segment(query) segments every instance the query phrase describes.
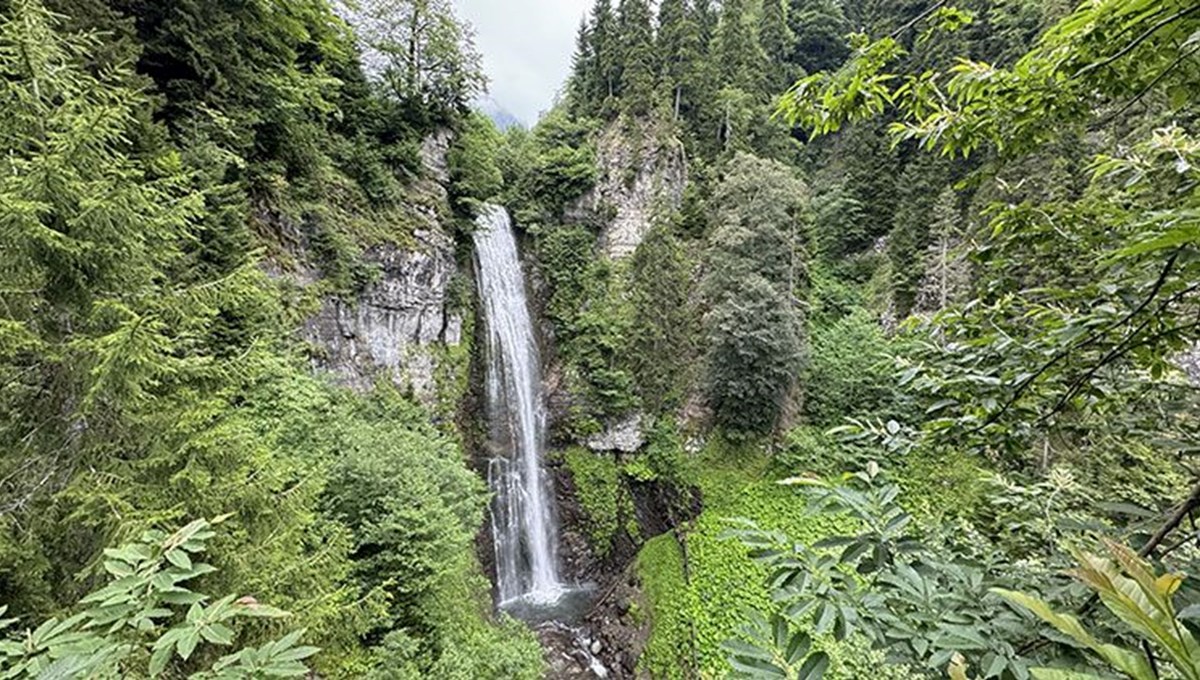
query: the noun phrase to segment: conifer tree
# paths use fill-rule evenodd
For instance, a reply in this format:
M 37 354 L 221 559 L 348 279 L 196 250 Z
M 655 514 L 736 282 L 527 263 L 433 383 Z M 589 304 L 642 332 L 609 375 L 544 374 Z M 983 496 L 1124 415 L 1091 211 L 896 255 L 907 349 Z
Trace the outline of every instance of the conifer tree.
M 674 118 L 678 119 L 683 109 L 685 97 L 691 95 L 690 86 L 694 84 L 693 72 L 695 67 L 694 62 L 699 59 L 700 39 L 696 22 L 688 8 L 686 0 L 662 0 L 659 7 L 657 41 L 657 52 L 661 60 L 660 75 L 664 91 L 670 99 Z
M 794 47 L 790 60 L 809 74 L 832 69 L 841 64 L 850 53 L 844 36 L 851 31 L 840 2 L 836 0 L 791 0 L 787 18 L 794 37 Z
M 897 203 L 894 207 L 893 227 L 888 237 L 887 251 L 892 273 L 892 300 L 899 318 L 907 317 L 913 308 L 923 275 L 922 256 L 930 240 L 930 229 L 939 191 L 947 182 L 946 164 L 939 156 L 921 155 L 908 164 L 901 173 L 897 187 Z
M 801 356 L 801 327 L 794 296 L 803 265 L 794 255 L 797 240 L 798 214 L 807 190 L 787 166 L 740 153 L 731 160 L 726 176 L 713 197 L 719 207 L 718 225 L 711 242 L 703 291 L 711 310 L 704 319 L 708 348 L 708 358 L 704 384 L 718 423 L 735 433 L 767 433 L 775 426 L 792 391 Z
M 748 21 L 747 9 L 745 0 L 724 0 L 721 6 L 720 22 L 717 30 L 716 47 L 715 52 L 722 81 L 722 86 L 738 88 L 749 91 L 754 78 L 754 69 L 757 63 L 758 46 Z
M 576 38 L 576 49 L 572 62 L 572 74 L 568 85 L 569 101 L 572 112 L 585 116 L 589 114 L 594 103 L 591 98 L 596 89 L 596 81 L 600 76 L 597 71 L 592 32 L 589 22 L 585 18 L 580 24 Z
M 795 44 L 795 36 L 788 24 L 785 0 L 764 0 L 762 12 L 760 16 L 759 39 L 763 54 L 762 65 L 762 81 L 767 90 L 767 96 L 775 96 L 787 90 L 798 76 L 792 61 Z
M 633 307 L 630 337 L 631 366 L 644 407 L 652 413 L 658 413 L 678 404 L 680 387 L 689 374 L 688 368 L 694 353 L 695 320 L 690 297 L 691 281 L 691 264 L 670 222 L 655 225 L 636 250 L 631 260 L 629 293 Z
M 970 290 L 970 263 L 964 250 L 965 241 L 964 216 L 958 205 L 959 199 L 953 188 L 946 187 L 938 198 L 933 211 L 933 221 L 930 231 L 929 244 L 924 253 L 922 269 L 925 275 L 916 297 L 916 312 L 936 312 L 947 308 L 953 303 L 959 302 Z
M 682 114 L 691 132 L 690 138 L 698 154 L 710 158 L 718 154 L 723 147 L 721 140 L 723 117 L 718 100 L 718 93 L 722 87 L 720 64 L 712 57 L 716 44 L 720 16 L 712 0 L 693 0 L 688 14 L 694 27 L 698 52 L 697 58 L 692 59 L 687 69 L 687 79 L 690 83 L 691 96 L 685 98 L 682 107 Z
M 718 7 L 714 7 L 714 0 L 691 0 L 690 15 L 695 24 L 699 42 L 706 49 L 710 48 L 716 36 L 719 23 L 719 16 Z
M 656 62 L 652 15 L 647 0 L 621 0 L 618 10 L 619 52 L 621 67 L 621 79 L 620 92 L 624 110 L 636 115 L 643 115 L 649 112 L 654 103 L 656 79 Z
M 616 18 L 610 0 L 597 0 L 592 12 L 591 29 L 591 49 L 593 61 L 591 87 L 588 98 L 592 103 L 590 110 L 606 114 L 610 112 L 611 102 L 619 93 L 619 86 L 621 76 L 619 35 Z
M 274 456 L 237 412 L 248 391 L 281 363 L 269 353 L 282 332 L 276 291 L 253 261 L 223 272 L 191 268 L 184 249 L 194 245 L 204 203 L 175 149 L 146 140 L 137 115 L 149 101 L 131 87 L 129 71 L 93 70 L 88 62 L 96 38 L 66 34 L 38 0 L 14 0 L 10 17 L 0 20 L 0 152 L 6 166 L 0 180 L 0 372 L 0 448 L 9 453 L 0 460 L 0 505 L 15 522 L 1 524 L 0 544 L 32 545 L 29 562 L 48 563 L 65 576 L 93 564 L 115 531 L 135 529 L 183 515 L 213 516 L 234 512 L 235 537 L 214 548 L 213 558 L 223 566 L 215 586 L 256 584 L 259 595 L 288 592 L 335 593 L 337 573 L 324 561 L 301 557 L 307 539 L 317 539 L 316 490 L 298 461 Z M 6 600 L 24 612 L 55 610 L 80 594 L 87 584 L 64 577 L 53 591 L 36 593 L 35 579 L 5 580 Z M 240 335 L 232 340 L 211 330 L 227 319 L 239 319 Z M 334 561 L 338 541 L 327 536 Z

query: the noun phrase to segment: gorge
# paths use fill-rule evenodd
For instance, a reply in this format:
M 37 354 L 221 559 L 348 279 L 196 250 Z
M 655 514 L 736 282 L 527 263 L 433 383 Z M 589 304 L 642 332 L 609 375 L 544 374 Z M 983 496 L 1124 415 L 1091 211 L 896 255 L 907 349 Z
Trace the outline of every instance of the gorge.
M 519 13 L 585 12 L 564 0 L 0 0 L 0 676 L 8 678 L 248 680 L 269 677 L 387 680 L 1027 680 L 1031 678 L 1200 678 L 1200 536 L 1192 519 L 1200 510 L 1200 138 L 1200 5 L 1180 0 L 593 0 L 577 30 L 568 80 L 533 126 L 496 125 L 478 106 L 488 87 L 475 36 L 455 7 L 485 7 L 519 53 L 545 46 Z

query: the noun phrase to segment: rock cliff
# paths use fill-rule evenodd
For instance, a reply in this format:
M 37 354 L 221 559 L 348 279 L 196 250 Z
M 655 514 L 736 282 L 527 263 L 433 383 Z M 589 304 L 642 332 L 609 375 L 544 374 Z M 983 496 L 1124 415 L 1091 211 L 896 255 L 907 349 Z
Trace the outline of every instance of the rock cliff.
M 449 181 L 446 158 L 450 143 L 448 132 L 427 138 L 421 152 L 427 178 L 421 181 L 420 192 L 431 199 L 413 207 L 420 224 L 404 247 L 391 242 L 372 246 L 362 254 L 363 262 L 379 274 L 356 296 L 328 295 L 321 300 L 318 312 L 308 320 L 303 329 L 304 339 L 312 345 L 314 369 L 332 376 L 335 381 L 354 390 L 368 391 L 381 376 L 430 405 L 438 399 L 437 375 L 446 350 L 463 343 L 463 316 L 452 308 L 451 285 L 459 271 L 451 229 L 443 216 L 448 213 L 445 184 Z
M 604 254 L 613 259 L 621 259 L 632 254 L 650 230 L 656 216 L 667 214 L 681 204 L 687 181 L 687 167 L 685 151 L 678 141 L 655 125 L 647 123 L 622 123 L 618 121 L 611 124 L 602 132 L 597 142 L 598 179 L 596 185 L 581 199 L 573 212 L 600 215 L 604 224 L 600 236 L 600 246 Z

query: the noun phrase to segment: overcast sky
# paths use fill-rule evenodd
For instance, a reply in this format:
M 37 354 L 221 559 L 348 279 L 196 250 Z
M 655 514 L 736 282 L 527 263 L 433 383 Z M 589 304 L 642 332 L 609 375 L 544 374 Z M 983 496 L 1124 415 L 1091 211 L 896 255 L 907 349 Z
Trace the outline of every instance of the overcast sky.
M 569 73 L 576 32 L 580 21 L 590 8 L 593 0 L 454 0 L 460 17 L 470 22 L 477 32 L 477 45 L 483 55 L 485 68 L 490 80 L 490 94 L 493 99 L 528 125 L 532 125 L 541 113 L 548 109 Z

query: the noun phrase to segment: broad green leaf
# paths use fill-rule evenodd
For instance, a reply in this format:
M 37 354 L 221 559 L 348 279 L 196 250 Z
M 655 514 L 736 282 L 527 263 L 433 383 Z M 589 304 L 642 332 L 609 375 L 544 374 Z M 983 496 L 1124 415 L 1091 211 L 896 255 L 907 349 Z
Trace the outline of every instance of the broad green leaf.
M 824 651 L 815 653 L 807 659 L 800 669 L 797 676 L 798 680 L 821 680 L 830 665 L 830 658 Z

